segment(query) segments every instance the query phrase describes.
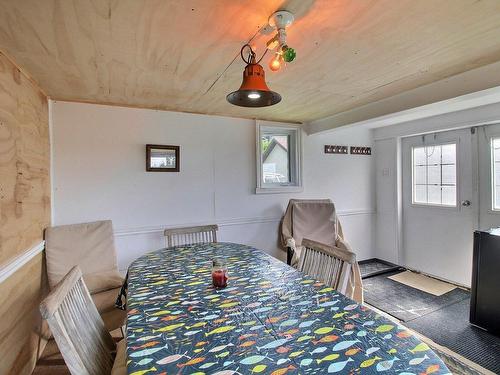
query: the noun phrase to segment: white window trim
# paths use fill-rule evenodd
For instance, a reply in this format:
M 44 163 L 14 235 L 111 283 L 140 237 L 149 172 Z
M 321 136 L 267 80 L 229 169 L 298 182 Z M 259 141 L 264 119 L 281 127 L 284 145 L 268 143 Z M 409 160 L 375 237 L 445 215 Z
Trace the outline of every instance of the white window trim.
M 459 197 L 460 197 L 459 186 L 459 149 L 460 145 L 458 140 L 452 139 L 453 140 L 438 142 L 432 142 L 428 143 L 416 144 L 410 146 L 411 158 L 411 200 L 410 205 L 416 208 L 420 207 L 425 208 L 432 208 L 446 210 L 459 210 L 460 206 Z M 448 145 L 449 144 L 455 144 L 456 158 L 455 157 L 456 183 L 456 189 L 455 193 L 456 199 L 456 205 L 450 205 L 430 203 L 422 203 L 414 201 L 414 148 L 425 147 Z
M 500 123 L 496 122 L 485 124 L 480 124 L 478 129 L 485 129 L 487 140 L 489 146 L 488 153 L 488 157 L 487 161 L 489 169 L 484 181 L 484 188 L 482 184 L 479 185 L 480 195 L 486 197 L 484 200 L 485 204 L 486 205 L 482 206 L 482 202 L 479 203 L 481 207 L 480 210 L 484 210 L 484 214 L 485 213 L 492 215 L 500 215 L 500 209 L 494 209 L 494 193 L 495 195 L 494 186 L 494 162 L 492 144 L 494 139 L 499 138 L 500 140 L 500 130 L 492 131 L 488 129 L 489 125 L 500 125 Z M 484 156 L 480 154 L 485 151 L 480 149 L 478 150 L 479 156 L 479 161 Z M 488 187 L 488 191 L 482 190 L 486 187 Z M 479 175 L 477 176 L 478 180 L 479 180 Z
M 495 139 L 500 139 L 500 135 L 493 135 L 489 137 L 490 153 L 490 159 L 489 157 L 490 165 L 489 177 L 490 179 L 489 183 L 490 187 L 490 197 L 489 212 L 499 214 L 500 212 L 500 208 L 495 207 L 496 200 L 495 195 L 496 191 L 495 178 L 496 178 L 495 173 L 495 167 L 494 150 L 493 143 Z
M 256 191 L 255 189 L 256 194 L 267 194 L 290 193 L 297 193 L 303 191 L 302 178 L 302 129 L 300 125 L 265 123 L 256 120 Z M 297 165 L 295 173 L 296 175 L 296 184 L 287 186 L 281 186 L 271 187 L 263 186 L 262 182 L 261 141 L 260 141 L 262 129 L 269 130 L 289 130 L 296 131 L 296 137 L 295 158 Z

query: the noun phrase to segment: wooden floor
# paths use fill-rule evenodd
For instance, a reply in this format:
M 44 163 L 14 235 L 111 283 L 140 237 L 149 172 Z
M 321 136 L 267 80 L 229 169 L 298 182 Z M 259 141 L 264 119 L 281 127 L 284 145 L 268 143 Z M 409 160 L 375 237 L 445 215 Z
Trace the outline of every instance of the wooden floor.
M 58 349 L 57 345 L 52 338 L 47 344 L 33 372 L 32 371 L 32 375 L 71 375 L 67 367 L 64 362 L 64 360 Z M 120 341 L 123 337 L 119 328 L 111 333 L 115 341 Z

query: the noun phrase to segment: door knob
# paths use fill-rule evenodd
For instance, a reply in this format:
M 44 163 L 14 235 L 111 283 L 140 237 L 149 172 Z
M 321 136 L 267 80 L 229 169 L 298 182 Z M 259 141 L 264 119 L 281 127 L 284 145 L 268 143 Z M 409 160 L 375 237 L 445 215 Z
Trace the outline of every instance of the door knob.
M 471 204 L 470 200 L 463 200 L 461 203 L 461 205 L 465 207 L 469 207 Z

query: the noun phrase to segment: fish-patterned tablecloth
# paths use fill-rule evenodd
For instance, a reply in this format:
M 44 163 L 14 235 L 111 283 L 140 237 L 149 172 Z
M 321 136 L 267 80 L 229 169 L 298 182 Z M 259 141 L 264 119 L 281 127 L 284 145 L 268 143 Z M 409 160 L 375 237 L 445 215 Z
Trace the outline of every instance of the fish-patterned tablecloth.
M 394 323 L 370 309 L 351 300 L 261 251 L 244 245 L 229 243 L 211 243 L 176 247 L 159 250 L 140 257 L 130 266 L 128 275 L 127 360 L 128 373 L 133 375 L 174 374 L 213 374 L 222 375 L 245 374 L 327 374 L 332 373 L 355 374 L 359 373 L 440 374 L 450 372 L 432 350 L 403 327 Z M 213 288 L 211 282 L 211 266 L 213 258 L 223 258 L 227 261 L 229 273 L 228 287 L 218 290 Z

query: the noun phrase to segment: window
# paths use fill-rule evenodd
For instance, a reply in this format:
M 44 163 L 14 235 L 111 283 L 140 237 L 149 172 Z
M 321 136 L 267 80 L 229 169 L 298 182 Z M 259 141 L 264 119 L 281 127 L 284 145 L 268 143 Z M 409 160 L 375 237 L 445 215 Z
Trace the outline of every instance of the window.
M 257 123 L 257 193 L 271 193 L 301 191 L 300 156 L 301 129 L 297 126 L 265 126 Z
M 492 184 L 493 200 L 492 198 L 493 205 L 492 210 L 500 210 L 500 138 L 494 138 L 491 140 L 492 158 Z
M 439 206 L 456 207 L 457 203 L 457 176 L 456 153 L 456 144 L 444 144 L 412 148 L 412 190 L 413 204 L 418 204 Z

